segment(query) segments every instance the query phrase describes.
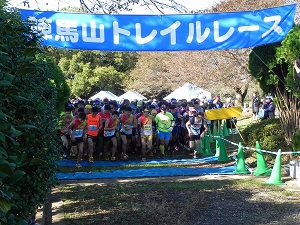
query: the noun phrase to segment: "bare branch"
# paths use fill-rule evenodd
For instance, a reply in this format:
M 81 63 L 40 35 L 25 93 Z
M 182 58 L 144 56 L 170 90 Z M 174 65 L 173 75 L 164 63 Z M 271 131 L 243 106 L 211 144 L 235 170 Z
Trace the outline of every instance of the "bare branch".
M 154 10 L 156 10 L 161 14 L 165 14 L 164 10 L 169 10 L 173 11 L 177 13 L 190 13 L 190 12 L 184 5 L 180 4 L 175 0 L 169 0 L 165 1 L 161 0 L 79 0 L 81 5 L 85 8 L 87 12 L 92 13 L 118 14 L 118 13 L 126 11 L 132 11 L 132 7 L 136 5 L 138 5 L 142 7 L 146 7 L 150 12 L 154 12 Z

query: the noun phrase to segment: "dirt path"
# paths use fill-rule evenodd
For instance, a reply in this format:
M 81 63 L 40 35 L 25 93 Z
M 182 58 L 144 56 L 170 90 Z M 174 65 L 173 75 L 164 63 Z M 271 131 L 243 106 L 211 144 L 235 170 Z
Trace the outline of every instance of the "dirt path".
M 189 176 L 167 177 L 136 178 L 124 179 L 108 179 L 86 180 L 71 180 L 59 181 L 63 185 L 77 185 L 84 186 L 97 184 L 99 185 L 120 184 L 124 183 L 143 182 L 177 182 L 192 181 L 215 180 L 225 180 L 242 179 L 253 178 L 253 175 L 205 175 L 201 176 Z M 51 194 L 49 194 L 48 199 L 43 208 L 39 209 L 37 216 L 37 223 L 40 225 L 65 225 L 63 221 L 64 216 L 63 207 L 63 203 L 60 197 L 59 187 L 55 187 L 57 188 L 53 188 Z M 300 189 L 298 186 L 298 179 L 293 179 L 284 174 L 282 180 L 286 185 L 281 186 L 288 190 L 300 193 Z M 257 179 L 267 180 L 270 177 L 257 177 Z

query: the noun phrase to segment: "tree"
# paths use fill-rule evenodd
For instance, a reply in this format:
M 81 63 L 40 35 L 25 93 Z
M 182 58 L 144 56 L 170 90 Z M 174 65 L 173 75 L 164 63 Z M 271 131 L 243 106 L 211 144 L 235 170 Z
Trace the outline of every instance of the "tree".
M 233 96 L 239 93 L 244 99 L 248 89 L 248 85 L 254 82 L 248 70 L 248 58 L 243 57 L 234 51 L 195 51 L 191 52 L 180 52 L 150 53 L 140 53 L 139 60 L 135 68 L 131 71 L 130 76 L 125 84 L 126 89 L 133 89 L 138 91 L 149 98 L 160 98 L 165 96 L 185 83 L 188 82 L 192 83 L 204 89 L 216 94 L 220 94 L 225 97 Z M 242 51 L 241 50 L 240 53 L 247 54 Z M 242 93 L 243 87 L 245 91 Z M 250 51 L 249 49 L 243 51 Z
M 296 25 L 289 33 L 281 43 L 278 43 L 254 48 L 249 58 L 249 66 L 252 74 L 259 82 L 262 89 L 266 92 L 270 92 L 274 97 L 277 108 L 280 114 L 280 118 L 282 126 L 285 132 L 285 139 L 289 147 L 291 147 L 293 142 L 293 137 L 295 133 L 300 126 L 300 103 L 299 101 L 300 91 L 299 87 L 300 83 L 300 78 L 296 76 L 292 65 L 294 60 L 300 56 L 299 46 L 300 47 L 298 39 L 300 32 L 300 25 Z
M 244 101 L 248 92 L 249 84 L 254 82 L 252 77 L 248 68 L 248 60 L 251 48 L 247 49 L 227 50 L 218 51 L 217 54 L 211 53 L 206 54 L 212 54 L 215 61 L 218 63 L 220 70 L 214 72 L 218 75 L 214 76 L 220 79 L 219 80 L 227 81 L 235 91 L 238 97 L 240 95 L 239 102 L 241 105 Z M 273 7 L 285 4 L 285 0 L 249 0 L 229 0 L 227 1 L 223 1 L 213 7 L 209 10 L 206 10 L 206 12 L 216 12 L 237 11 L 241 11 L 261 9 L 271 7 Z M 229 86 L 225 84 L 225 86 Z
M 170 58 L 170 53 L 154 53 L 150 52 L 148 53 L 143 53 L 139 54 L 139 59 L 137 64 L 135 68 L 131 71 L 130 76 L 128 76 L 124 82 L 125 89 L 130 90 L 132 89 L 137 91 L 145 96 L 149 98 L 161 98 L 169 92 L 171 92 L 173 84 L 173 78 L 180 78 L 182 77 L 171 76 L 168 72 L 169 67 L 166 60 Z
M 35 212 L 37 207 L 43 204 L 48 193 L 55 183 L 56 160 L 59 155 L 59 140 L 57 134 L 57 112 L 65 100 L 62 96 L 69 94 L 61 72 L 51 59 L 43 54 L 37 43 L 39 42 L 39 36 L 31 31 L 30 24 L 22 20 L 17 12 L 6 7 L 7 1 L 0 1 L 0 36 L 0 68 L 1 72 L 0 81 L 0 179 L 1 186 L 0 203 L 0 224 L 21 225 L 28 225 L 28 220 Z
M 136 53 L 126 52 L 113 52 L 91 51 L 74 50 L 64 51 L 52 48 L 46 48 L 47 53 L 51 55 L 62 71 L 71 90 L 71 95 L 74 97 L 88 98 L 101 90 L 108 90 L 118 95 L 123 94 L 123 81 L 130 71 L 135 65 L 138 59 Z
M 49 89 L 44 88 L 44 92 L 43 96 L 46 98 L 52 98 L 51 100 L 56 102 L 52 105 L 55 106 L 56 113 L 58 114 L 62 111 L 64 110 L 64 103 L 67 102 L 70 95 L 70 89 L 62 72 L 60 68 L 56 65 L 54 61 L 51 57 L 44 54 L 40 54 L 36 56 L 39 61 L 43 62 L 44 71 L 42 71 L 50 76 L 48 78 L 51 84 L 51 88 Z M 54 95 L 53 92 L 53 88 L 55 91 Z

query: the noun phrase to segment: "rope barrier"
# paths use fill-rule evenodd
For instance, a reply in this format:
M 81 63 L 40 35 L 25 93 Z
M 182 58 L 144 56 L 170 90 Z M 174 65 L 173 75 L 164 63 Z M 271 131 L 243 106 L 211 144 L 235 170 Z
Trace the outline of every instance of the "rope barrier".
M 272 154 L 277 155 L 277 152 L 271 152 L 273 151 L 259 149 L 243 146 L 241 146 L 243 149 L 256 151 L 259 150 L 262 152 Z M 222 139 L 227 142 L 233 145 L 238 146 L 239 146 L 239 145 L 233 142 L 228 140 L 221 136 L 207 135 L 206 136 L 214 138 L 218 138 Z M 300 151 L 295 151 L 297 152 L 292 151 L 294 152 L 281 152 L 281 155 L 286 154 L 300 154 Z

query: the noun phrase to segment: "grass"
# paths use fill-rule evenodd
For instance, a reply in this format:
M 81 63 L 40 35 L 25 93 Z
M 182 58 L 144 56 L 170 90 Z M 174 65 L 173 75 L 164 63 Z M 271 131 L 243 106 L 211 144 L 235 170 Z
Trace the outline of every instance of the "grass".
M 183 224 L 187 225 L 192 224 L 290 224 L 288 225 L 298 224 L 300 205 L 300 195 L 282 189 L 281 187 L 268 185 L 260 179 L 242 179 L 240 180 L 218 180 L 158 182 L 135 182 L 116 184 L 81 186 L 83 185 L 63 185 L 59 187 L 60 189 L 64 206 L 65 220 L 66 225 L 119 224 L 125 225 L 130 224 Z
M 154 181 L 146 178 L 141 182 L 133 180 L 129 182 L 103 182 L 91 185 L 78 184 L 63 184 L 58 187 L 63 202 L 64 218 L 65 225 L 99 225 L 106 225 L 115 224 L 130 225 L 141 224 L 145 225 L 160 224 L 201 225 L 243 224 L 268 225 L 275 224 L 288 225 L 299 224 L 300 216 L 300 195 L 286 190 L 279 186 L 268 185 L 260 178 L 246 178 L 248 179 L 232 180 L 224 178 L 211 180 L 203 178 L 196 181 L 191 181 L 175 178 L 166 180 L 158 178 Z M 60 167 L 58 172 L 75 172 L 80 171 L 87 172 L 145 168 L 189 167 L 194 165 L 170 164 L 147 164 L 127 165 L 111 167 L 85 167 L 78 169 L 67 167 Z M 253 120 L 251 118 L 243 118 L 237 122 L 240 131 Z M 237 146 L 225 141 L 225 147 L 229 155 L 237 151 Z M 237 144 L 242 141 L 242 137 L 238 135 L 229 135 L 226 139 Z M 187 158 L 185 153 L 172 157 Z M 211 150 L 215 149 L 215 143 L 211 141 Z

